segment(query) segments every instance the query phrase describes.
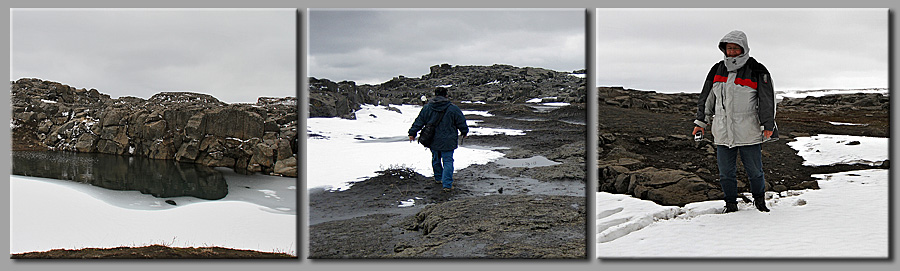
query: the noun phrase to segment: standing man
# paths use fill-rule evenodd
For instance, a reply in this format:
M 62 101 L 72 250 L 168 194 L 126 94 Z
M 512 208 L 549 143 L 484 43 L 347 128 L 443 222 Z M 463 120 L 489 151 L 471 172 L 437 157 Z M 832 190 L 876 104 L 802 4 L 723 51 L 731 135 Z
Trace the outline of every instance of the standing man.
M 408 132 L 410 142 L 415 140 L 417 132 L 424 127 L 426 123 L 430 123 L 437 122 L 433 143 L 429 147 L 432 153 L 432 163 L 435 180 L 442 183 L 443 191 L 450 192 L 452 188 L 453 178 L 453 152 L 458 147 L 457 143 L 459 134 L 465 138 L 468 132 L 468 129 L 465 118 L 458 106 L 452 104 L 447 96 L 448 90 L 442 87 L 438 87 L 434 89 L 435 97 L 424 106 L 418 115 Z
M 765 203 L 765 185 L 760 143 L 777 140 L 778 132 L 775 122 L 775 99 L 772 81 L 768 70 L 748 54 L 750 50 L 745 32 L 734 30 L 720 40 L 718 47 L 724 54 L 724 59 L 713 66 L 707 76 L 698 103 L 698 110 L 693 134 L 704 133 L 707 128 L 711 130 L 717 150 L 717 159 L 720 181 L 725 197 L 725 213 L 738 211 L 737 203 L 736 160 L 739 153 L 750 182 L 750 189 L 754 199 L 754 205 L 760 211 L 765 212 L 769 211 Z

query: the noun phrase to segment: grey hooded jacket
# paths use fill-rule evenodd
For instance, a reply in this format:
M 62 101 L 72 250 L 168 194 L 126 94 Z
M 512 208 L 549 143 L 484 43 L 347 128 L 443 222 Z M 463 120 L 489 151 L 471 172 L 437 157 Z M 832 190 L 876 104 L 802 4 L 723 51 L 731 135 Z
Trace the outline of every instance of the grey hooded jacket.
M 778 131 L 775 122 L 775 103 L 774 88 L 768 70 L 748 54 L 749 48 L 746 35 L 740 31 L 732 31 L 720 40 L 719 47 L 724 53 L 725 44 L 732 43 L 740 45 L 743 49 L 742 54 L 736 57 L 727 57 L 713 66 L 708 75 L 699 99 L 697 117 L 694 122 L 698 126 L 706 128 L 708 124 L 712 124 L 711 132 L 714 138 L 714 144 L 730 147 L 753 145 L 778 139 Z M 762 134 L 763 130 L 769 130 L 774 132 L 771 138 L 766 139 Z

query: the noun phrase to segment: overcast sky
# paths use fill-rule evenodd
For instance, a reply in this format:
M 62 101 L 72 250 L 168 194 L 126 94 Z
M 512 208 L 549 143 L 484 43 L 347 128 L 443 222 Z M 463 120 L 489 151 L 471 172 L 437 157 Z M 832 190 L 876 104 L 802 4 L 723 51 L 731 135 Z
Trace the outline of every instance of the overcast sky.
M 482 65 L 505 64 L 521 67 L 540 67 L 560 71 L 571 71 L 585 68 L 585 9 L 366 9 L 358 10 L 336 9 L 310 9 L 309 14 L 309 57 L 307 61 L 309 76 L 337 81 L 350 80 L 362 84 L 379 84 L 401 75 L 408 77 L 419 77 L 430 72 L 429 67 L 437 64 L 448 63 L 452 65 Z
M 845 88 L 886 88 L 888 84 L 888 9 L 597 9 L 596 22 L 597 86 L 623 86 L 628 88 L 666 92 L 700 92 L 704 79 L 712 65 L 724 58 L 717 46 L 719 40 L 731 30 L 743 30 L 747 35 L 750 55 L 766 66 L 771 73 L 776 90 L 791 90 Z
M 12 9 L 11 14 L 11 67 L 10 80 L 31 77 L 58 82 L 78 88 L 94 88 L 113 97 L 130 96 L 145 98 L 162 91 L 189 91 L 209 94 L 225 102 L 232 103 L 240 102 L 255 103 L 259 96 L 296 96 L 296 9 Z

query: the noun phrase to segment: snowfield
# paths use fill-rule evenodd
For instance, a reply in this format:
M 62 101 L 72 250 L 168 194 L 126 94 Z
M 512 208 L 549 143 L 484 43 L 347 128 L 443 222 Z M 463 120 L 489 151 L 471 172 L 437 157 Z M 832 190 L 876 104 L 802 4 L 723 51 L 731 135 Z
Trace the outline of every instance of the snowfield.
M 123 246 L 140 246 L 160 244 L 176 247 L 194 247 L 217 246 L 231 248 L 297 254 L 295 202 L 284 206 L 265 206 L 252 202 L 222 199 L 215 201 L 201 200 L 187 201 L 175 197 L 178 206 L 172 206 L 157 198 L 134 191 L 115 191 L 70 181 L 10 175 L 10 253 L 17 253 L 58 249 L 75 249 L 92 247 L 107 248 Z M 235 199 L 255 193 L 263 193 L 277 197 L 278 190 L 261 189 L 225 197 Z M 135 202 L 134 206 L 123 204 L 127 197 Z M 295 193 L 279 196 L 294 198 Z
M 799 152 L 797 154 L 805 159 L 803 165 L 809 166 L 824 165 L 847 164 L 856 164 L 879 165 L 888 158 L 887 145 L 888 147 L 888 138 L 881 138 L 857 136 L 822 134 L 810 137 L 799 137 L 793 142 L 787 144 Z
M 759 212 L 749 203 L 739 202 L 740 212 L 723 214 L 724 202 L 720 200 L 692 203 L 684 207 L 666 206 L 624 195 L 597 192 L 597 256 L 601 258 L 632 258 L 765 257 L 798 258 L 823 257 L 888 258 L 888 170 L 873 169 L 812 176 L 819 179 L 820 190 L 785 191 L 780 193 L 767 192 L 767 203 L 772 211 L 768 213 Z M 803 156 L 810 165 L 827 165 L 857 161 L 881 162 L 887 159 L 888 143 L 887 138 L 872 138 L 836 135 L 820 135 L 816 137 L 800 138 L 791 147 L 818 149 L 815 157 Z M 835 142 L 859 141 L 860 145 L 842 145 Z
M 307 120 L 308 139 L 307 144 L 307 188 L 336 191 L 349 189 L 353 182 L 357 182 L 376 175 L 374 172 L 394 167 L 408 167 L 425 176 L 433 176 L 430 161 L 431 151 L 414 141 L 410 143 L 407 133 L 422 107 L 414 105 L 390 105 L 391 110 L 384 106 L 364 105 L 356 113 L 356 120 L 351 120 L 336 118 L 311 118 Z M 454 152 L 454 168 L 458 170 L 473 164 L 484 164 L 502 157 L 502 153 L 481 147 L 463 144 Z M 526 131 L 510 129 L 479 127 L 470 127 L 470 135 L 488 135 L 497 134 L 520 135 Z M 464 114 L 490 116 L 486 111 L 463 111 Z

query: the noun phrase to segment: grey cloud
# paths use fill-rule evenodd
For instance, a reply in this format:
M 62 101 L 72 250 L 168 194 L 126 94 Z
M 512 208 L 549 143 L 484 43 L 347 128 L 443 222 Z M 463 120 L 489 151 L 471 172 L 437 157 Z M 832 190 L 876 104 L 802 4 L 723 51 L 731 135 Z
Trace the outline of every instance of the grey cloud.
M 12 13 L 12 81 L 21 77 L 37 77 L 80 87 L 95 88 L 114 97 L 123 96 L 148 97 L 160 91 L 191 91 L 207 93 L 227 102 L 255 102 L 257 96 L 296 96 L 296 66 L 296 9 L 244 9 L 15 9 Z
M 310 31 L 309 66 L 310 76 L 339 80 L 351 80 L 368 83 L 380 83 L 398 75 L 416 77 L 429 72 L 428 67 L 435 64 L 448 63 L 456 65 L 489 65 L 499 63 L 520 66 L 536 66 L 560 70 L 584 69 L 584 10 L 529 10 L 435 9 L 416 9 L 388 10 L 380 9 L 358 10 L 321 10 L 315 9 L 310 11 Z
M 846 88 L 887 87 L 887 11 L 882 9 L 597 9 L 597 85 L 615 85 L 671 92 L 697 92 L 702 84 L 698 83 L 708 71 L 710 66 L 722 58 L 716 47 L 717 41 L 730 30 L 743 30 L 748 34 L 750 54 L 766 65 L 772 72 L 777 89 Z

